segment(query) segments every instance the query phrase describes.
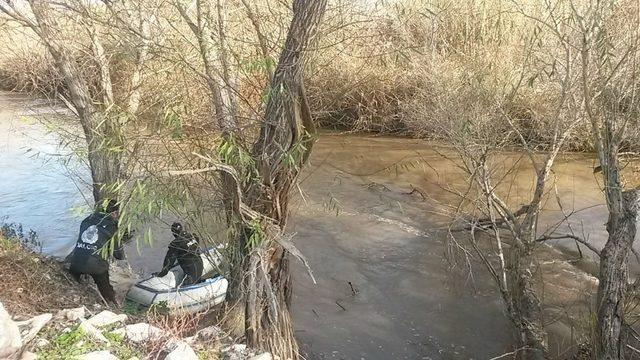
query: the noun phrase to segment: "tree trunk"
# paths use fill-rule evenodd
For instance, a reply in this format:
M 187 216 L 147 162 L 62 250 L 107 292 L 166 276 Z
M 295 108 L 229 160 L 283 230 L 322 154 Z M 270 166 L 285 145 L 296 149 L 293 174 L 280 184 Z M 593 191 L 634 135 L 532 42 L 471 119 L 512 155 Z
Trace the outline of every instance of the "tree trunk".
M 289 312 L 292 292 L 288 253 L 281 242 L 288 215 L 288 207 L 290 188 L 294 183 L 311 150 L 312 139 L 308 133 L 314 131 L 304 92 L 302 80 L 311 42 L 326 8 L 326 0 L 295 0 L 293 6 L 294 14 L 283 49 L 270 86 L 269 96 L 259 138 L 254 145 L 252 151 L 259 177 L 251 182 L 245 190 L 247 204 L 262 217 L 259 229 L 245 227 L 245 239 L 239 246 L 244 260 L 241 265 L 243 269 L 245 310 L 245 333 L 249 346 L 270 351 L 284 359 L 298 359 L 298 349 Z M 251 237 L 255 243 L 257 232 L 261 232 L 263 237 L 259 244 L 249 243 Z
M 638 213 L 638 191 L 624 191 L 622 195 L 621 212 L 610 211 L 607 227 L 609 234 L 608 240 L 603 249 L 600 256 L 600 266 L 599 283 L 597 295 L 596 358 L 597 359 L 623 359 L 626 341 L 625 332 L 623 328 L 624 322 L 624 308 L 626 292 L 628 281 L 628 258 L 636 233 L 636 224 Z
M 122 145 L 118 127 L 108 119 L 103 119 L 102 115 L 96 109 L 90 94 L 88 85 L 65 47 L 55 37 L 51 23 L 56 21 L 50 17 L 51 11 L 46 1 L 36 0 L 30 0 L 30 4 L 35 17 L 38 23 L 39 35 L 55 62 L 57 69 L 62 76 L 68 91 L 69 100 L 78 116 L 84 133 L 88 149 L 88 160 L 92 178 L 92 185 L 94 201 L 98 203 L 105 199 L 117 197 L 113 190 L 113 185 L 117 184 L 120 174 L 120 155 L 115 149 Z
M 523 252 L 514 256 L 514 266 L 509 273 L 509 278 L 508 282 L 511 286 L 512 302 L 511 316 L 516 328 L 517 334 L 517 345 L 519 350 L 517 353 L 517 359 L 527 359 L 534 360 L 545 359 L 547 356 L 547 348 L 542 318 L 541 306 L 540 301 L 533 287 L 534 280 L 533 275 L 536 271 L 536 267 L 533 256 L 533 249 L 516 250 L 514 253 Z
M 534 276 L 537 272 L 536 259 L 534 255 L 536 244 L 538 218 L 548 179 L 555 158 L 564 140 L 561 140 L 554 145 L 554 149 L 548 154 L 541 168 L 537 171 L 536 184 L 532 199 L 527 208 L 522 221 L 519 226 L 518 237 L 513 245 L 515 249 L 511 253 L 513 267 L 509 272 L 512 301 L 512 316 L 518 335 L 517 341 L 518 346 L 517 359 L 541 360 L 548 357 L 546 333 L 544 326 L 541 307 L 541 302 L 536 293 L 534 285 L 535 281 Z

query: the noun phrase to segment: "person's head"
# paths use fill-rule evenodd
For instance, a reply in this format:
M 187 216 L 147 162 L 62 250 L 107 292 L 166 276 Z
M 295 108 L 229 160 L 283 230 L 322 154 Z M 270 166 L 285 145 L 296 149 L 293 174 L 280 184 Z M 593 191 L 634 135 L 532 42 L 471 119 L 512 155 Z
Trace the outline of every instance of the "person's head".
M 111 215 L 116 221 L 119 217 L 119 206 L 118 202 L 114 199 L 109 199 L 106 203 L 102 203 L 100 211 L 103 213 Z
M 174 237 L 178 237 L 183 231 L 183 227 L 181 223 L 177 222 L 174 222 L 171 226 L 171 231 L 174 236 Z

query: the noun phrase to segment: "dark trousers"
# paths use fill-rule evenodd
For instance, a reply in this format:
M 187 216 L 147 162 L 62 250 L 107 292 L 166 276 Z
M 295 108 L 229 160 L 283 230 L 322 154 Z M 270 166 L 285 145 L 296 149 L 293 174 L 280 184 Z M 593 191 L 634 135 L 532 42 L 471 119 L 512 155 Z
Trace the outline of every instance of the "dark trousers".
M 200 280 L 200 276 L 197 276 L 193 274 L 186 274 L 185 277 L 182 282 L 182 286 L 187 286 L 195 284 L 199 282 Z
M 103 298 L 107 301 L 112 303 L 117 304 L 114 290 L 110 283 L 109 274 L 108 270 L 106 272 L 98 274 L 89 274 L 93 279 L 96 284 L 99 291 Z M 80 283 L 80 276 L 83 274 L 81 273 L 70 270 L 71 273 L 76 280 Z
M 178 260 L 178 262 L 185 274 L 182 284 L 182 286 L 186 286 L 198 283 L 203 275 L 203 264 L 202 260 L 198 254 L 194 256 L 186 257 Z

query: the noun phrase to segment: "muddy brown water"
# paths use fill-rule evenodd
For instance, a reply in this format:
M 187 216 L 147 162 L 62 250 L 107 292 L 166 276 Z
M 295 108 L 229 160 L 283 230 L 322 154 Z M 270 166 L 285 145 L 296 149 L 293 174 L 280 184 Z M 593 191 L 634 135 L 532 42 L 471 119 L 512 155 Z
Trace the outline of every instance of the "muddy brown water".
M 464 176 L 441 154 L 445 149 L 419 140 L 351 135 L 324 134 L 315 146 L 311 164 L 302 175 L 301 193 L 294 196 L 289 232 L 295 232 L 295 242 L 308 259 L 317 283 L 313 283 L 302 265 L 295 262 L 294 318 L 297 336 L 309 359 L 487 359 L 510 351 L 513 344 L 511 330 L 498 294 L 481 268 L 477 267 L 472 278 L 463 274 L 445 259 L 445 229 L 457 197 L 447 190 L 464 188 Z M 59 154 L 58 137 L 48 133 L 40 123 L 27 119 L 49 112 L 50 105 L 24 96 L 4 92 L 0 97 L 0 216 L 38 231 L 44 253 L 63 258 L 73 247 L 79 222 L 88 209 L 86 188 L 81 181 L 88 173 L 81 162 L 62 163 L 54 156 L 44 154 Z M 541 229 L 551 226 L 565 214 L 574 212 L 570 221 L 573 231 L 584 235 L 597 247 L 602 247 L 606 238 L 604 227 L 606 211 L 597 178 L 593 173 L 593 159 L 579 154 L 563 154 L 554 168 L 556 194 L 547 199 L 540 223 Z M 168 239 L 168 231 L 153 246 L 127 250 L 130 264 L 141 275 L 160 268 Z M 502 190 L 514 207 L 524 200 L 532 187 L 531 168 L 519 164 Z M 553 244 L 570 257 L 575 257 L 575 243 L 564 241 Z M 510 168 L 520 156 L 516 152 L 496 161 Z M 580 272 L 576 268 L 574 273 L 558 275 L 571 278 Z M 560 232 L 572 230 L 564 225 Z

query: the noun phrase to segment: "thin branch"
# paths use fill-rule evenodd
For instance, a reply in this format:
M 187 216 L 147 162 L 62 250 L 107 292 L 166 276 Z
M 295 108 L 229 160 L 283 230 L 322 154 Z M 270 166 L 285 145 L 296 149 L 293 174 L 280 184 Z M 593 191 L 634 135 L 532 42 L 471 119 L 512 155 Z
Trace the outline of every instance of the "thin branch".
M 571 239 L 581 244 L 582 244 L 597 255 L 600 256 L 600 250 L 595 247 L 591 244 L 585 240 L 578 236 L 570 234 L 563 234 L 559 235 L 545 235 L 536 239 L 536 242 L 543 242 L 551 240 L 567 239 Z

